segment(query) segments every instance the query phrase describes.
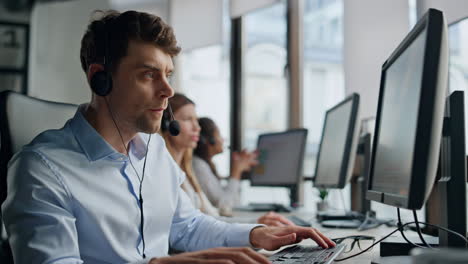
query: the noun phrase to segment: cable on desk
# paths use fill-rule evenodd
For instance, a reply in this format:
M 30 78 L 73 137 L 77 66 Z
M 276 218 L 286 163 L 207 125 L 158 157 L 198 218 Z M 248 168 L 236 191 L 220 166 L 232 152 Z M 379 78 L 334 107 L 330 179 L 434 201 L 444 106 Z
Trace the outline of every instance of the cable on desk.
M 427 243 L 422 235 L 421 230 L 419 224 L 418 218 L 416 212 L 416 210 L 412 210 L 413 212 L 414 220 L 416 223 L 417 232 L 423 244 L 427 247 L 432 249 L 432 248 L 429 243 Z
M 362 251 L 350 256 L 343 258 L 333 260 L 336 262 L 340 262 L 357 256 L 362 254 L 366 252 L 370 249 L 396 232 L 401 230 L 406 226 L 410 225 L 411 224 L 415 224 L 416 222 L 412 221 L 414 222 L 409 222 L 405 224 L 401 225 L 396 229 L 394 230 L 384 237 L 380 239 L 367 248 Z M 453 234 L 464 240 L 467 244 L 468 243 L 468 239 L 462 235 L 452 230 L 436 225 L 431 224 L 424 222 L 418 222 L 420 223 L 428 226 L 437 228 Z
M 404 224 L 402 224 L 400 212 L 400 208 L 397 207 L 398 223 L 399 230 L 402 236 L 407 243 L 412 245 L 412 246 L 420 248 L 424 248 L 424 249 L 428 248 L 427 246 L 423 246 L 416 244 L 412 242 L 405 236 L 404 232 L 404 228 L 399 228 Z M 419 227 L 419 225 L 416 221 L 415 224 L 416 222 Z

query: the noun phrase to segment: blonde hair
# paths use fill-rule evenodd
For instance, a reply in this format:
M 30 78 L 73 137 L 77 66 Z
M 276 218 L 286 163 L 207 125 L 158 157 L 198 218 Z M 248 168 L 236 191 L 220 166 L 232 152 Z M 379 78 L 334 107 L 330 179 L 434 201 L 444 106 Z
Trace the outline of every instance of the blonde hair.
M 192 165 L 193 153 L 193 149 L 187 149 L 184 153 L 180 165 L 179 163 L 180 167 L 185 174 L 188 181 L 198 196 L 200 200 L 200 208 L 199 208 L 202 212 L 207 213 L 205 202 L 202 196 L 202 189 L 193 171 Z M 175 152 L 170 140 L 171 135 L 166 131 L 160 133 L 166 142 L 166 146 L 173 159 Z M 186 188 L 182 184 L 182 188 L 187 192 Z

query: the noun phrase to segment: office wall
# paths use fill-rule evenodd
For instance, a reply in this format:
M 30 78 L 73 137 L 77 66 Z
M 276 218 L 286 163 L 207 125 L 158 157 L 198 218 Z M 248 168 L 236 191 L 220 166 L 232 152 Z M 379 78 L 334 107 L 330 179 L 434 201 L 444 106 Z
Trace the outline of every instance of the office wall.
M 45 3 L 39 3 L 34 6 L 31 19 L 31 44 L 30 49 L 28 94 L 44 99 L 78 104 L 90 100 L 90 91 L 87 85 L 85 76 L 80 64 L 79 55 L 81 38 L 89 21 L 91 12 L 95 9 L 106 9 L 110 7 L 109 1 L 103 0 L 82 0 L 76 1 Z
M 91 95 L 90 91 L 86 82 L 86 78 L 81 68 L 79 58 L 80 40 L 89 21 L 91 12 L 96 9 L 136 10 L 151 13 L 159 16 L 168 23 L 175 27 L 177 37 L 183 50 L 220 43 L 222 39 L 222 0 L 206 0 L 187 3 L 183 0 L 175 1 L 157 0 L 76 0 L 72 1 L 49 3 L 39 3 L 33 8 L 31 26 L 31 44 L 29 66 L 29 95 L 45 99 L 79 104 L 88 101 Z M 173 85 L 176 90 L 180 90 L 180 82 L 181 74 L 176 74 L 173 80 Z M 211 13 L 203 20 L 198 19 L 199 14 L 207 12 Z M 199 36 L 199 28 L 203 28 L 203 34 Z M 190 17 L 188 11 L 195 13 Z M 190 9 L 186 9 L 188 3 Z M 175 63 L 179 65 L 177 58 Z
M 249 0 L 231 0 L 229 1 L 230 5 L 230 12 L 231 18 L 236 18 L 241 16 L 258 9 L 267 7 L 272 5 L 277 2 L 279 2 L 279 0 L 257 0 L 253 1 Z
M 220 44 L 222 42 L 223 34 L 223 1 L 219 0 L 199 0 L 195 1 L 177 0 L 171 0 L 169 10 L 169 22 L 174 29 L 177 37 L 178 43 L 184 51 Z
M 426 12 L 428 8 L 435 8 L 440 10 L 444 12 L 446 19 L 449 24 L 458 20 L 468 17 L 468 1 L 464 0 L 417 0 L 417 15 L 419 19 L 422 15 Z
M 408 0 L 360 0 L 358 1 L 344 1 L 344 55 L 345 89 L 347 94 L 354 92 L 360 93 L 361 97 L 361 117 L 375 116 L 376 114 L 380 80 L 380 71 L 382 64 L 409 31 L 409 13 Z
M 83 34 L 90 19 L 91 12 L 96 9 L 115 9 L 120 11 L 130 9 L 149 12 L 159 15 L 166 20 L 168 16 L 167 1 L 142 1 L 102 0 L 77 0 L 63 2 L 39 3 L 34 6 L 31 19 L 29 74 L 29 95 L 49 100 L 73 103 L 77 104 L 89 101 L 92 96 L 79 60 L 79 53 Z
M 112 9 L 118 10 L 122 12 L 128 10 L 134 10 L 143 12 L 147 12 L 158 16 L 162 18 L 163 20 L 167 22 L 169 17 L 169 12 L 170 4 L 172 0 L 108 0 L 110 3 Z

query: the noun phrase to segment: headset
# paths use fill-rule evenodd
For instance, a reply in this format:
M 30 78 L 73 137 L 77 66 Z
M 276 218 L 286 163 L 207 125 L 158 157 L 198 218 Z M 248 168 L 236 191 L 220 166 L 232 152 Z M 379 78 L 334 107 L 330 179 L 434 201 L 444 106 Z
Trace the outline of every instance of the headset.
M 201 134 L 200 136 L 199 143 L 200 144 L 207 145 L 205 144 L 215 145 L 216 143 L 216 139 L 214 137 Z
M 200 135 L 199 144 L 205 145 L 209 144 L 210 145 L 215 145 L 216 143 L 216 139 L 214 136 L 214 130 L 208 129 L 207 128 L 203 129 L 203 127 L 202 123 L 204 118 L 200 118 L 199 120 L 199 124 L 201 129 L 200 131 Z M 213 122 L 212 120 L 209 121 Z
M 168 102 L 168 111 L 164 111 L 161 122 L 161 127 L 160 127 L 163 132 L 168 130 L 171 136 L 175 136 L 179 135 L 180 131 L 180 127 L 179 123 L 174 117 L 170 102 L 169 104 Z
M 119 17 L 115 17 L 109 21 L 101 22 L 99 26 L 98 33 L 104 33 L 105 35 L 104 45 L 103 70 L 95 72 L 90 80 L 90 87 L 95 94 L 104 98 L 110 113 L 111 117 L 127 153 L 128 159 L 140 182 L 139 191 L 140 213 L 140 231 L 142 239 L 142 255 L 144 259 L 146 258 L 145 249 L 145 242 L 143 229 L 144 223 L 143 203 L 142 192 L 142 187 L 145 174 L 146 161 L 149 145 L 151 138 L 151 134 L 149 135 L 146 147 L 146 151 L 141 178 L 134 166 L 130 157 L 128 148 L 125 144 L 119 128 L 117 124 L 111 107 L 106 97 L 111 93 L 113 86 L 112 76 L 109 67 L 110 62 L 109 49 L 108 45 L 110 41 L 109 32 L 107 24 L 112 22 Z M 174 117 L 169 103 L 168 106 L 171 120 L 169 120 L 167 125 L 170 133 L 173 136 L 177 136 L 180 132 L 180 127 L 178 121 L 174 119 Z M 166 110 L 162 115 L 166 114 Z

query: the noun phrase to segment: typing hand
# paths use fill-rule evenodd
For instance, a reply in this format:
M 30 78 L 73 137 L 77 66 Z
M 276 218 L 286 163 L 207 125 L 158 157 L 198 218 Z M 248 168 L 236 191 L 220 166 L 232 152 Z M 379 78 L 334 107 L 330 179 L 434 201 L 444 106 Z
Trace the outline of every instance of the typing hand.
M 264 256 L 256 252 L 250 248 L 215 248 L 206 250 L 184 253 L 169 257 L 157 258 L 150 260 L 149 264 L 194 264 L 192 263 L 201 264 L 216 264 L 220 263 L 225 264 L 241 263 L 252 264 L 265 264 L 270 263 L 268 259 Z
M 257 221 L 258 223 L 267 225 L 268 226 L 274 226 L 278 227 L 287 226 L 294 226 L 296 225 L 285 217 L 279 214 L 272 212 L 270 212 L 260 217 Z
M 337 245 L 315 228 L 310 228 L 295 226 L 288 226 L 286 227 L 258 227 L 253 229 L 250 233 L 250 241 L 253 247 L 258 248 L 263 248 L 267 250 L 275 250 L 283 246 L 284 246 L 301 242 L 304 239 L 312 239 L 320 246 L 325 248 L 333 247 Z

